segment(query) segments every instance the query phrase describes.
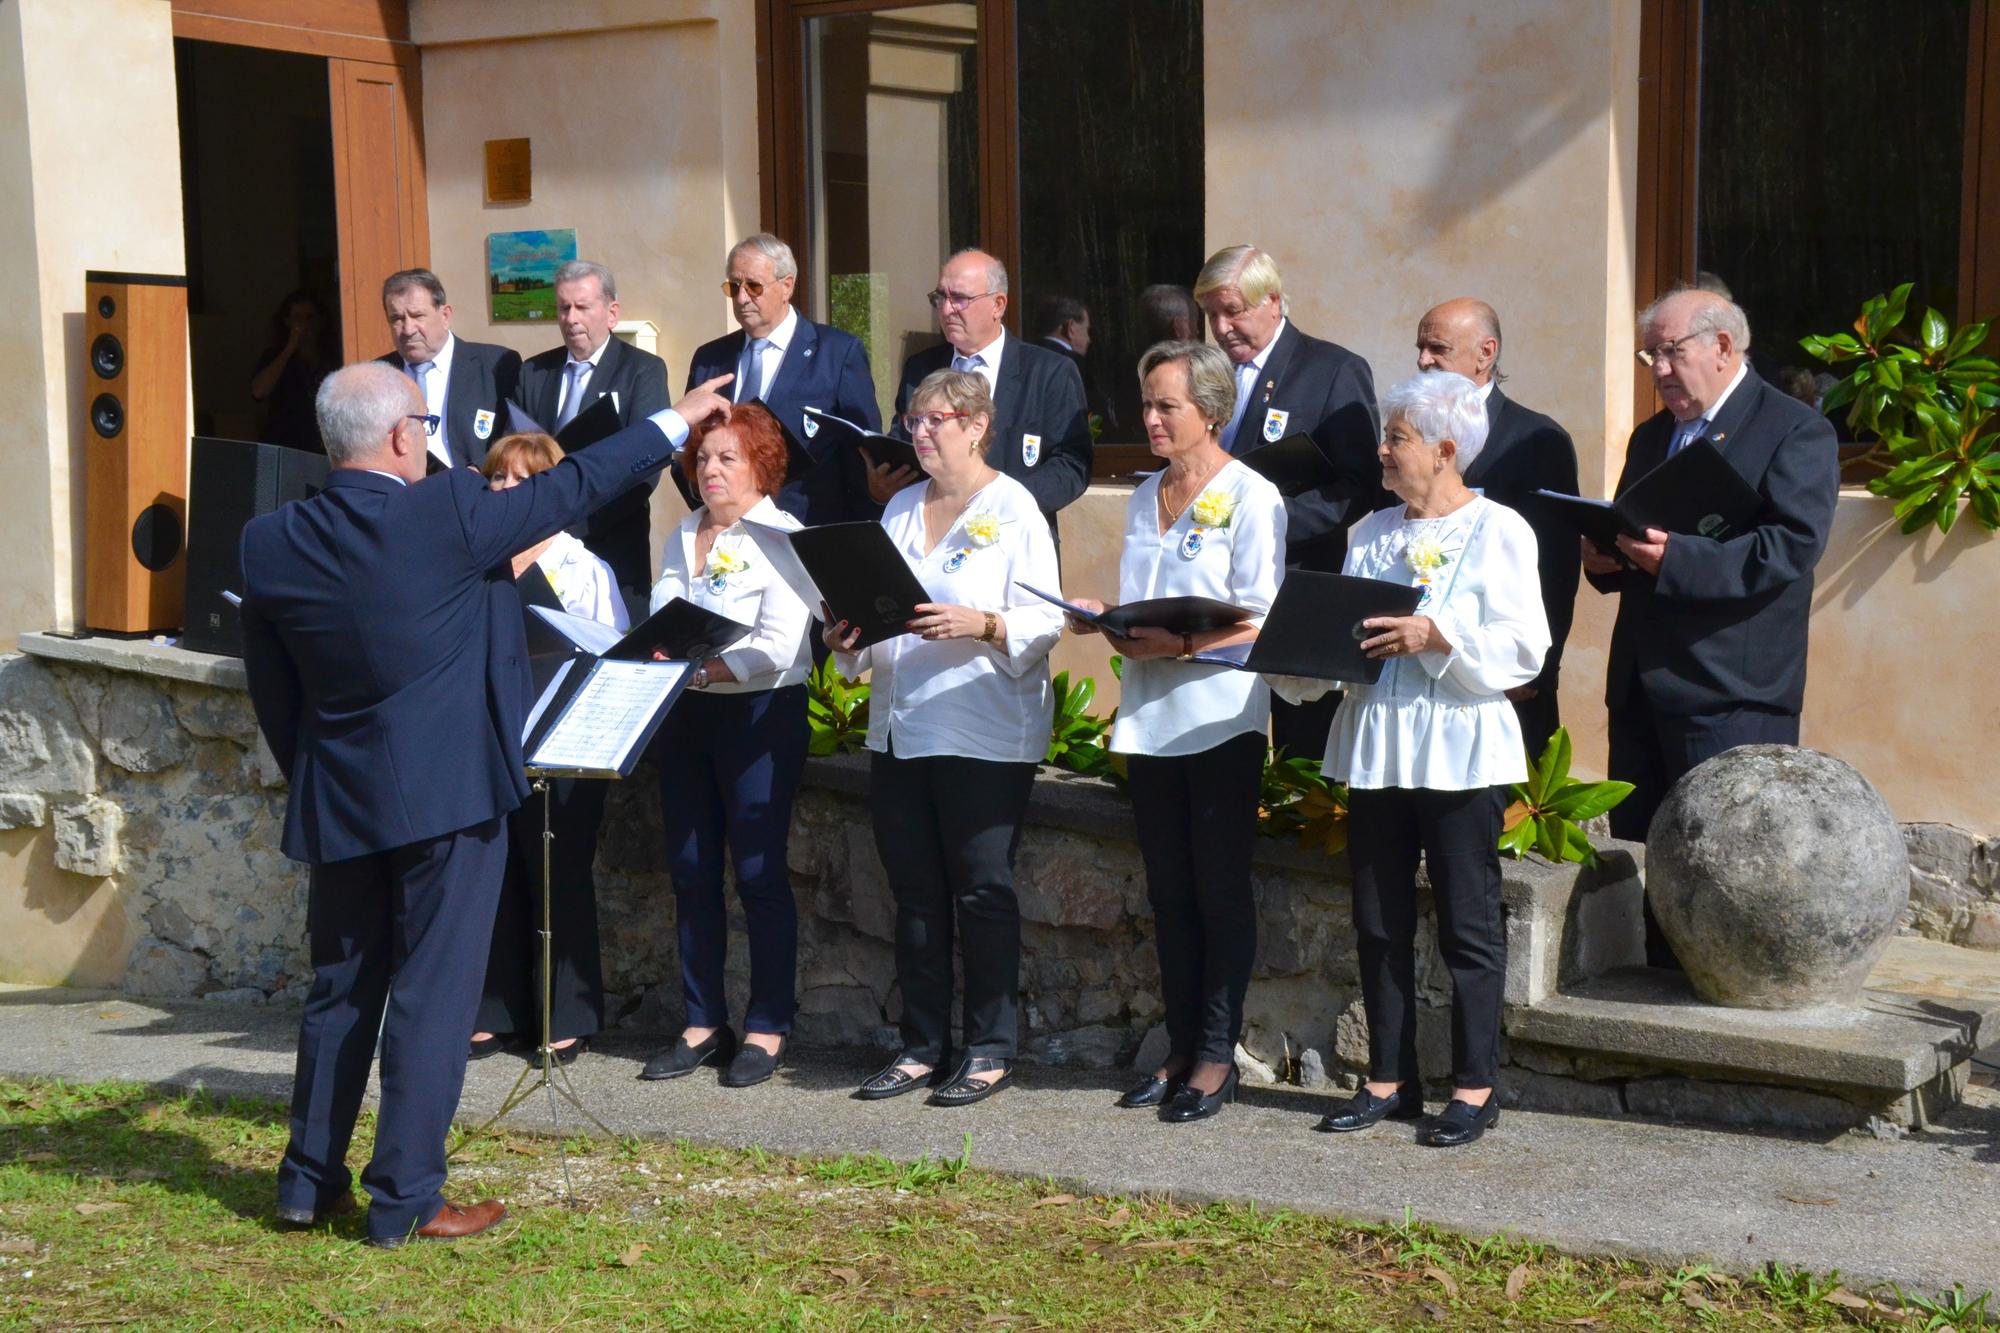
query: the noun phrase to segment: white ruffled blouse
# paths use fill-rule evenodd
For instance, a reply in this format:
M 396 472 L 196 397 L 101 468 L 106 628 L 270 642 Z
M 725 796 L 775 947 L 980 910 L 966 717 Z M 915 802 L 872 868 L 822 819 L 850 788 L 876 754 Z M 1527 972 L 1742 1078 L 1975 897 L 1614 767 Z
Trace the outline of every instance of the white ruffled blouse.
M 1389 658 L 1377 683 L 1349 685 L 1331 729 L 1323 774 L 1365 790 L 1391 787 L 1466 790 L 1526 780 L 1527 764 L 1522 733 L 1505 691 L 1535 679 L 1551 642 L 1540 590 L 1535 535 L 1524 519 L 1505 506 L 1477 496 L 1455 512 L 1437 519 L 1409 520 L 1402 505 L 1376 511 L 1351 529 L 1344 573 L 1424 587 L 1418 611 L 1434 620 L 1451 650 Z
M 650 611 L 657 612 L 677 596 L 752 628 L 751 634 L 718 655 L 736 680 L 709 684 L 707 691 L 716 694 L 754 693 L 804 682 L 811 667 L 809 641 L 810 611 L 789 584 L 772 569 L 739 521 L 716 536 L 702 568 L 696 569 L 696 537 L 706 509 L 700 507 L 683 519 L 664 546 L 660 576 L 650 593 Z M 743 517 L 786 531 L 798 531 L 800 523 L 764 495 Z

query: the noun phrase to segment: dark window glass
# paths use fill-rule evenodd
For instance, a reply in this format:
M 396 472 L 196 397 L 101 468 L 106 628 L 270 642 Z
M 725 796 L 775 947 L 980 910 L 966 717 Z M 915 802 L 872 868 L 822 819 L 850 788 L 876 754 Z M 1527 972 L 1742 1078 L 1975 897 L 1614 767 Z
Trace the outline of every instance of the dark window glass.
M 1913 280 L 1912 306 L 1955 312 L 1959 266 L 1969 0 L 1705 0 L 1702 10 L 1696 255 L 1699 268 L 1723 278 L 1752 320 L 1753 358 L 1766 373 L 1787 365 L 1821 368 L 1796 345 L 1802 335 L 1838 331 L 1849 326 L 1864 298 Z
M 1021 273 L 1014 275 L 1023 337 L 1041 338 L 1062 297 L 1087 307 L 1090 333 L 1084 368 L 1093 412 L 1104 419 L 1102 443 L 1143 441 L 1137 417 L 1136 362 L 1145 345 L 1138 296 L 1151 283 L 1191 284 L 1204 256 L 1202 0 L 1018 0 L 1018 125 Z

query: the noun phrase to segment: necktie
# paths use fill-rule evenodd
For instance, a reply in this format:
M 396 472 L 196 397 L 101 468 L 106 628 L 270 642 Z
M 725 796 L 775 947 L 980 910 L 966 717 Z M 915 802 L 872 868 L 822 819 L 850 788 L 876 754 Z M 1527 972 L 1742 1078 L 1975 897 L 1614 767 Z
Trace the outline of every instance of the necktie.
M 979 354 L 967 355 L 955 354 L 952 363 L 952 369 L 957 372 L 964 373 L 978 373 L 984 366 L 983 356 Z
M 429 402 L 426 379 L 429 373 L 434 367 L 434 362 L 406 364 L 406 372 L 416 385 L 424 396 L 428 407 Z
M 558 430 L 565 426 L 577 415 L 581 405 L 581 390 L 584 379 L 591 369 L 590 362 L 579 362 L 571 360 L 566 367 L 567 382 L 562 405 L 557 415 L 556 426 Z
M 1710 422 L 1704 417 L 1678 425 L 1675 434 L 1671 441 L 1667 456 L 1672 457 L 1692 442 L 1706 433 Z
M 739 362 L 736 401 L 740 403 L 761 397 L 762 391 L 762 360 L 764 349 L 769 346 L 768 340 L 759 338 L 747 342 Z
M 1246 415 L 1258 372 L 1257 366 L 1253 363 L 1246 363 L 1237 367 L 1237 399 L 1234 411 L 1220 441 L 1225 451 L 1233 453 L 1236 436 Z

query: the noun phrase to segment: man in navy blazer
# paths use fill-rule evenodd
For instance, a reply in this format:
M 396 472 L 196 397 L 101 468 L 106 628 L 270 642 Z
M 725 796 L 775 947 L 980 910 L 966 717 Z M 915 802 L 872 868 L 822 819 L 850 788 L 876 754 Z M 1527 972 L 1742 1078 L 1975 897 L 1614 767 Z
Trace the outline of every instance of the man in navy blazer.
M 244 659 L 252 703 L 265 739 L 291 785 L 282 849 L 313 867 L 307 915 L 315 977 L 302 1020 L 288 1146 L 279 1170 L 279 1219 L 304 1226 L 354 1207 L 345 1159 L 380 1028 L 381 1104 L 374 1153 L 361 1179 L 371 1198 L 368 1239 L 379 1245 L 474 1234 L 505 1215 L 497 1201 L 461 1207 L 444 1200 L 445 1134 L 458 1101 L 506 856 L 505 816 L 527 796 L 521 750 L 528 653 L 509 559 L 671 459 L 693 422 L 727 409 L 712 387 L 508 490 L 493 491 L 471 470 L 454 467 L 427 479 L 423 400 L 413 383 L 396 370 L 370 362 L 340 369 L 320 386 L 316 410 L 333 469 L 321 494 L 252 520 L 241 539 Z
M 1463 375 L 1483 388 L 1488 425 L 1487 442 L 1463 477 L 1467 485 L 1522 514 L 1535 532 L 1542 598 L 1552 641 L 1541 672 L 1532 682 L 1507 692 L 1519 718 L 1528 755 L 1538 759 L 1561 722 L 1558 695 L 1561 654 L 1573 621 L 1582 553 L 1573 529 L 1560 514 L 1532 494 L 1538 489 L 1578 494 L 1578 462 L 1571 438 L 1557 422 L 1508 398 L 1500 389 L 1501 332 L 1497 312 L 1484 301 L 1463 297 L 1435 306 L 1423 316 L 1416 336 L 1417 361 L 1420 371 L 1443 370 Z
M 610 397 L 622 429 L 666 409 L 669 403 L 667 366 L 661 358 L 611 336 L 620 314 L 614 275 L 604 264 L 576 259 L 558 269 L 554 286 L 558 325 L 564 344 L 524 361 L 512 399 L 521 409 L 552 432 L 561 430 L 582 410 Z M 647 592 L 652 582 L 650 499 L 658 478 L 656 474 L 634 483 L 586 519 L 573 533 L 611 566 L 621 587 L 633 596 Z
M 906 435 L 900 422 L 917 387 L 927 375 L 942 369 L 972 370 L 986 379 L 996 409 L 987 461 L 1028 488 L 1054 530 L 1056 513 L 1083 493 L 1090 479 L 1093 452 L 1083 382 L 1074 364 L 1063 354 L 1008 336 L 1003 321 L 1008 302 L 1008 278 L 1004 264 L 984 251 L 965 250 L 949 258 L 930 297 L 945 343 L 910 356 L 904 365 L 896 401 L 898 437 Z M 872 497 L 881 505 L 899 487 L 885 469 L 876 469 L 870 479 Z
M 383 304 L 396 349 L 378 359 L 403 371 L 420 389 L 428 414 L 440 418 L 438 427 L 427 441 L 429 450 L 443 466 L 479 466 L 500 425 L 503 403 L 513 395 L 521 367 L 521 356 L 507 347 L 458 340 L 451 331 L 452 312 L 441 281 L 427 269 L 410 269 L 393 274 L 383 282 Z
M 1321 480 L 1286 493 L 1287 567 L 1338 573 L 1344 561 L 1347 529 L 1357 520 L 1394 499 L 1383 489 L 1377 453 L 1380 425 L 1370 368 L 1363 358 L 1339 345 L 1306 335 L 1290 324 L 1281 275 L 1272 257 L 1251 245 L 1221 249 L 1206 261 L 1192 289 L 1217 345 L 1236 368 L 1237 408 L 1219 437 L 1224 448 L 1237 457 L 1300 433 L 1312 437 L 1325 461 Z M 1293 757 L 1322 758 L 1339 696 L 1337 692 L 1302 706 L 1273 699 L 1272 741 Z
M 1607 670 L 1609 774 L 1636 787 L 1610 814 L 1614 836 L 1643 841 L 1658 805 L 1671 785 L 1696 765 L 1734 746 L 1757 743 L 1797 744 L 1806 675 L 1807 636 L 1815 567 L 1825 548 L 1838 494 L 1837 443 L 1826 417 L 1764 382 L 1747 364 L 1750 328 L 1741 308 L 1713 291 L 1675 290 L 1649 307 L 1640 320 L 1641 351 L 1665 408 L 1633 431 L 1618 488 L 1620 493 L 1687 443 L 1706 436 L 1764 501 L 1749 528 L 1725 539 L 1651 529 L 1640 540 L 1621 535 L 1616 553 L 1583 544 L 1584 571 L 1595 588 L 1620 597 Z M 1656 930 L 1649 929 L 1648 958 L 1659 966 L 1674 961 Z
M 783 239 L 761 232 L 740 241 L 728 252 L 723 286 L 740 329 L 702 345 L 694 353 L 687 382 L 691 386 L 720 375 L 735 374 L 731 396 L 738 403 L 760 398 L 817 465 L 803 477 L 788 480 L 777 497 L 778 506 L 808 526 L 873 518 L 880 510 L 869 498 L 867 461 L 856 451 L 819 437 L 802 412 L 809 406 L 874 432 L 880 430 L 880 410 L 864 347 L 856 337 L 840 329 L 804 319 L 791 304 L 797 273 L 796 257 Z M 677 470 L 674 477 L 691 508 L 700 505 Z

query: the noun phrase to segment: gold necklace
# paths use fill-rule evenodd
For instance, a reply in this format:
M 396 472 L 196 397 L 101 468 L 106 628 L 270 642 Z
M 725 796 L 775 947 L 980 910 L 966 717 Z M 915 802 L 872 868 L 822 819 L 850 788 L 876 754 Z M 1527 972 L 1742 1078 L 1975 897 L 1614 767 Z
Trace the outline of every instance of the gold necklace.
M 1167 495 L 1167 480 L 1163 474 L 1158 494 L 1160 506 L 1167 515 L 1161 531 L 1169 529 L 1177 523 L 1179 518 L 1200 494 L 1207 484 L 1221 468 L 1217 467 L 1203 475 L 1189 493 L 1186 499 L 1177 506 L 1171 506 Z

